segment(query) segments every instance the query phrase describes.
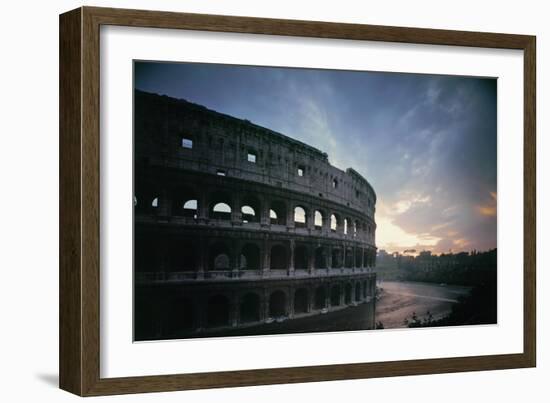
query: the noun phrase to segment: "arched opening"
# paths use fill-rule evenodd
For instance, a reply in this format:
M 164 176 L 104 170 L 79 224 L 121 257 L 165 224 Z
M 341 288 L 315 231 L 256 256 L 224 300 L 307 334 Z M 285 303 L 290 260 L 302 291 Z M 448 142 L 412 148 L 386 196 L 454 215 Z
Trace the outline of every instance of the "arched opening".
M 270 317 L 277 318 L 277 317 L 286 316 L 287 312 L 286 311 L 286 296 L 284 292 L 280 290 L 274 292 L 270 295 L 269 302 L 269 313 Z
M 367 280 L 363 281 L 363 298 L 366 298 L 367 296 L 367 281 L 365 281 Z
M 243 223 L 256 222 L 260 222 L 260 216 L 261 206 L 259 201 L 256 197 L 248 196 L 243 199 L 241 208 L 242 218 Z
M 157 244 L 154 242 L 152 242 L 148 239 L 136 238 L 136 246 L 134 252 L 135 259 L 134 264 L 134 268 L 136 272 L 153 272 L 157 271 L 160 264 L 160 258 Z
M 349 222 L 347 218 L 345 218 L 344 221 L 344 234 L 348 234 L 348 228 Z
M 286 208 L 284 203 L 280 201 L 275 201 L 271 204 L 270 215 L 270 223 L 273 225 L 286 225 Z
M 198 217 L 198 203 L 196 199 L 189 199 L 189 200 L 184 201 L 182 209 L 184 218 L 185 217 L 191 217 L 195 219 Z
M 315 249 L 315 268 L 321 269 L 325 269 L 327 266 L 325 248 L 322 246 L 320 246 Z
M 222 242 L 217 242 L 210 247 L 210 254 L 209 269 L 219 271 L 230 270 L 232 265 L 232 256 L 231 251 L 229 247 L 226 243 Z
M 178 216 L 192 217 L 196 218 L 198 211 L 198 198 L 196 193 L 193 189 L 187 188 L 180 188 L 173 191 L 172 204 L 172 214 Z
M 207 323 L 209 327 L 213 327 L 224 326 L 229 324 L 229 305 L 230 307 L 229 300 L 226 296 L 222 295 L 217 295 L 208 299 L 207 306 Z
M 315 309 L 321 309 L 326 308 L 326 291 L 324 286 L 318 286 L 315 290 L 314 301 L 314 305 Z
M 351 304 L 352 292 L 352 285 L 349 283 L 347 283 L 345 287 L 345 294 L 344 298 L 345 300 L 345 304 Z
M 228 204 L 223 202 L 220 202 L 213 205 L 211 217 L 214 219 L 225 220 L 230 220 L 231 218 L 231 208 Z
M 307 220 L 306 211 L 303 207 L 299 206 L 296 206 L 294 210 L 294 219 L 295 227 L 300 228 L 305 228 L 307 223 Z
M 346 248 L 345 258 L 344 267 L 349 268 L 353 267 L 353 255 L 352 248 Z
M 337 231 L 338 223 L 338 219 L 336 215 L 334 214 L 332 214 L 330 218 L 330 227 L 333 232 Z
M 159 204 L 159 199 L 158 197 L 154 197 L 151 202 L 151 208 L 154 209 L 158 208 Z
M 193 305 L 191 299 L 186 297 L 176 298 L 170 301 L 163 310 L 164 314 L 163 323 L 163 332 L 168 335 L 184 331 L 188 331 L 194 329 L 194 322 Z
M 280 244 L 272 246 L 270 256 L 270 268 L 273 270 L 286 270 L 288 267 L 287 255 L 287 251 L 285 247 Z
M 342 250 L 339 248 L 333 248 L 332 251 L 332 267 L 335 268 L 341 268 L 342 266 Z
M 241 207 L 241 209 L 242 219 L 243 223 L 253 222 L 257 221 L 256 217 L 256 213 L 254 209 L 251 207 L 247 205 Z
M 316 209 L 314 217 L 314 221 L 315 229 L 319 230 L 322 229 L 323 223 L 323 213 Z
M 355 301 L 360 301 L 361 299 L 361 283 L 359 282 L 357 282 L 355 286 Z
M 368 252 L 369 251 L 365 250 L 363 252 L 363 267 L 368 267 L 369 265 L 368 258 L 369 256 L 368 257 Z
M 361 267 L 361 259 L 362 253 L 361 249 L 357 248 L 355 248 L 354 251 L 355 252 L 354 255 L 355 256 L 354 267 L 359 268 Z
M 248 243 L 243 246 L 241 251 L 240 262 L 240 269 L 245 270 L 260 270 L 260 248 L 256 244 Z
M 302 245 L 297 245 L 294 250 L 294 268 L 297 269 L 307 269 L 308 267 L 309 256 L 308 255 L 308 250 L 306 246 Z
M 307 289 L 303 288 L 299 288 L 301 289 L 296 290 L 294 296 L 294 312 L 297 314 L 303 313 L 307 313 L 308 311 L 308 293 Z
M 240 322 L 245 323 L 256 322 L 260 320 L 260 300 L 259 296 L 255 293 L 248 293 L 243 296 L 241 301 L 240 308 Z
M 339 306 L 340 304 L 340 286 L 338 285 L 334 285 L 331 287 L 330 300 L 331 306 Z
M 174 272 L 185 271 L 194 271 L 196 267 L 197 260 L 197 256 L 196 252 L 197 248 L 196 245 L 189 241 L 182 242 L 176 242 L 172 245 L 171 250 L 170 256 L 172 257 L 171 263 L 169 269 Z

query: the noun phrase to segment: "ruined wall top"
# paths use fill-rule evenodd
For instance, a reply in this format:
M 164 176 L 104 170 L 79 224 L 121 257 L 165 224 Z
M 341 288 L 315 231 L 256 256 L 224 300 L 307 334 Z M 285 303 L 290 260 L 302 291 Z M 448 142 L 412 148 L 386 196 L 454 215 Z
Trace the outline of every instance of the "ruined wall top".
M 352 168 L 343 171 L 331 165 L 327 154 L 309 145 L 253 123 L 210 110 L 202 106 L 185 101 L 135 90 L 135 160 L 137 164 L 144 163 L 180 169 L 194 170 L 252 181 L 309 194 L 345 205 L 374 218 L 376 195 L 368 181 Z

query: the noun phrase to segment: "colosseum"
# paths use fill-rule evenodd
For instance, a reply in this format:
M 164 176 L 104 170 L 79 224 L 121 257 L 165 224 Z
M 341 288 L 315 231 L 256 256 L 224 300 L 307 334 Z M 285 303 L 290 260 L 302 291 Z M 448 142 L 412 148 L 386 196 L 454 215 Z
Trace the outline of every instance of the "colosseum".
M 374 328 L 375 290 L 375 193 L 369 182 L 351 167 L 344 171 L 330 165 L 327 154 L 311 146 L 250 122 L 219 113 L 189 102 L 136 90 L 134 96 L 134 296 L 135 340 L 171 339 L 223 335 L 232 329 L 243 330 L 292 322 L 309 317 L 330 318 L 331 313 L 365 304 L 368 313 L 365 329 Z

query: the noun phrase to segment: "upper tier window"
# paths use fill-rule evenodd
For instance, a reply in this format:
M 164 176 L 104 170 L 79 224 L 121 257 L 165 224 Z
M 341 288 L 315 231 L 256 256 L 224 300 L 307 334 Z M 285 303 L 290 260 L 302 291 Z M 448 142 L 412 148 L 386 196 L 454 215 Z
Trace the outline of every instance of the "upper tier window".
M 253 152 L 248 152 L 247 157 L 247 161 L 252 163 L 256 163 L 257 157 L 257 155 Z
M 305 167 L 303 166 L 298 166 L 297 171 L 298 176 L 303 177 L 305 173 Z
M 181 146 L 182 148 L 191 149 L 193 148 L 193 141 L 191 138 L 187 137 L 182 137 L 181 142 Z

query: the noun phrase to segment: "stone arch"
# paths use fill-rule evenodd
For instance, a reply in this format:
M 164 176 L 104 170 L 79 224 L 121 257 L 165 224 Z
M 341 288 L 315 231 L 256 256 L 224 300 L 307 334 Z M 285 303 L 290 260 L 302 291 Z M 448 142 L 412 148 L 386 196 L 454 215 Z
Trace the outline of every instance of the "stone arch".
M 288 315 L 287 314 L 287 310 L 286 301 L 287 298 L 285 293 L 281 290 L 277 290 L 272 293 L 269 298 L 269 316 L 274 318 Z
M 184 201 L 183 200 L 182 209 L 182 215 L 185 217 L 190 217 L 196 219 L 198 218 L 198 200 L 196 199 L 188 199 Z
M 363 298 L 366 298 L 367 296 L 367 282 L 365 279 L 363 282 Z
M 230 304 L 229 299 L 226 295 L 218 294 L 209 298 L 207 302 L 207 323 L 208 327 L 216 327 L 229 325 L 230 315 Z
M 184 331 L 189 331 L 195 328 L 194 308 L 192 300 L 187 297 L 178 297 L 170 300 L 163 309 L 163 332 L 166 334 L 172 334 Z
M 276 244 L 271 247 L 270 256 L 270 268 L 274 270 L 285 270 L 288 268 L 288 264 L 287 249 L 284 245 L 280 244 Z
M 346 305 L 347 305 L 351 304 L 352 300 L 352 287 L 351 283 L 346 283 L 345 286 L 344 297 L 344 301 Z
M 245 323 L 256 322 L 260 320 L 260 299 L 259 295 L 253 292 L 247 292 L 242 298 L 240 304 L 240 322 Z
M 307 210 L 304 206 L 296 205 L 294 209 L 294 223 L 296 228 L 303 228 L 307 227 L 308 222 L 307 217 Z
M 355 248 L 355 265 L 354 267 L 360 268 L 361 266 L 361 262 L 362 252 L 360 248 Z
M 246 223 L 249 222 L 260 222 L 261 203 L 258 198 L 254 196 L 248 195 L 242 200 L 241 207 L 242 221 Z
M 335 268 L 341 268 L 342 266 L 342 249 L 339 247 L 334 247 L 332 250 L 332 267 Z
M 334 213 L 333 213 L 330 218 L 330 228 L 332 232 L 334 232 L 338 231 L 339 219 L 338 215 Z
M 336 284 L 331 287 L 330 296 L 330 302 L 331 306 L 338 306 L 340 305 L 341 295 L 341 288 L 339 284 Z
M 353 267 L 353 249 L 350 247 L 346 247 L 345 250 L 345 259 L 344 266 L 345 268 L 349 268 Z
M 325 247 L 323 246 L 318 246 L 315 250 L 315 268 L 322 269 L 328 268 L 327 267 L 326 254 Z
M 309 255 L 307 246 L 299 244 L 295 246 L 294 253 L 294 268 L 297 269 L 308 269 Z
M 178 188 L 173 191 L 172 204 L 172 214 L 176 216 L 180 216 L 193 217 L 198 214 L 198 201 L 199 197 L 196 191 L 190 188 L 182 187 L 183 188 Z
M 282 201 L 273 201 L 271 204 L 270 213 L 269 211 L 270 217 L 270 223 L 273 225 L 286 225 L 286 219 L 287 211 L 285 203 Z
M 314 300 L 314 305 L 315 309 L 321 309 L 326 308 L 326 287 L 322 285 L 320 285 L 315 289 Z
M 315 210 L 314 217 L 314 223 L 315 229 L 319 230 L 322 229 L 324 218 L 324 213 L 320 210 Z
M 171 247 L 170 254 L 171 259 L 169 267 L 170 271 L 178 272 L 181 271 L 194 271 L 196 268 L 198 259 L 197 252 L 197 245 L 189 239 L 185 239 L 187 240 L 173 242 Z
M 355 285 L 355 301 L 360 301 L 362 299 L 361 296 L 361 283 L 358 281 Z
M 214 243 L 210 246 L 209 257 L 209 270 L 229 270 L 232 268 L 233 256 L 231 249 L 228 242 L 223 241 L 219 241 Z
M 232 198 L 230 194 L 226 192 L 216 192 L 211 195 L 211 200 L 209 212 L 211 218 L 215 219 L 226 220 L 230 220 L 232 211 Z
M 254 243 L 247 243 L 242 247 L 241 251 L 239 268 L 243 270 L 259 270 L 261 266 L 260 249 L 258 245 Z
M 294 296 L 294 312 L 295 314 L 306 313 L 308 312 L 308 300 L 309 296 L 308 291 L 306 288 L 300 288 L 295 291 Z

